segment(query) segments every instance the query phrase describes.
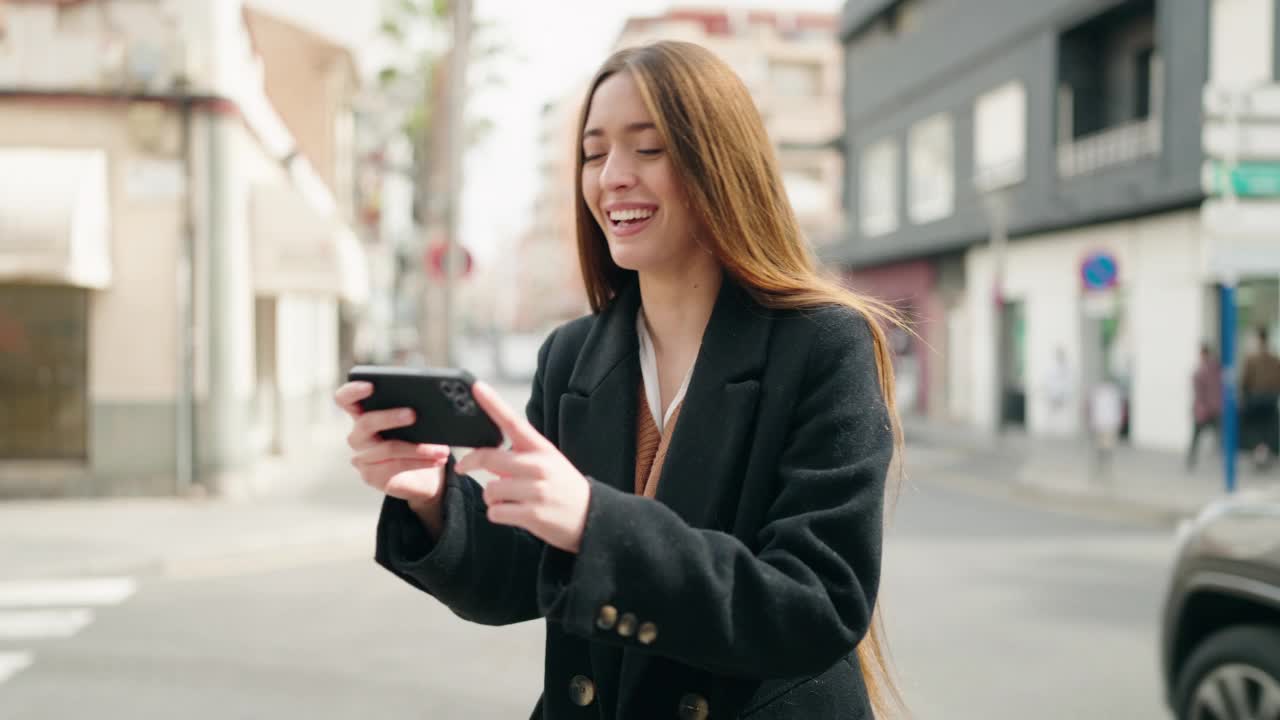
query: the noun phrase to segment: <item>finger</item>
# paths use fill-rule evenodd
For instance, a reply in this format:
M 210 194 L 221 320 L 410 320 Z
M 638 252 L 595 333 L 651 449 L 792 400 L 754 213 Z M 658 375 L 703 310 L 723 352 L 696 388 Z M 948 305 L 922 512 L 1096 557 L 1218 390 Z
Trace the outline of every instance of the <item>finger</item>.
M 487 518 L 492 524 L 518 527 L 532 532 L 537 522 L 535 508 L 530 505 L 514 503 L 489 504 L 486 513 Z
M 524 478 L 500 478 L 491 481 L 484 486 L 483 497 L 487 505 L 492 506 L 506 503 L 523 504 L 536 504 L 546 500 L 546 483 L 542 481 Z
M 414 411 L 408 408 L 391 409 L 366 412 L 359 416 L 349 437 L 349 445 L 354 449 L 363 449 L 373 442 L 381 440 L 376 438 L 378 433 L 385 430 L 412 425 L 414 421 Z
M 456 471 L 461 474 L 466 474 L 478 469 L 500 476 L 511 477 L 516 476 L 539 477 L 543 475 L 540 464 L 527 454 L 492 448 L 480 448 L 472 451 L 458 462 Z
M 448 447 L 432 445 L 423 445 L 399 441 L 380 441 L 355 454 L 352 459 L 352 464 L 358 467 L 365 467 L 400 459 L 422 462 L 444 463 L 448 458 Z
M 383 489 L 386 494 L 406 500 L 438 496 L 443 480 L 443 474 L 439 466 L 426 467 L 416 466 L 407 463 L 390 476 Z
M 547 442 L 525 418 L 510 408 L 501 398 L 496 391 L 485 383 L 478 381 L 472 385 L 472 393 L 478 403 L 506 435 L 516 450 L 538 448 L 543 447 Z
M 416 471 L 428 471 L 441 472 L 445 464 L 438 461 L 431 461 L 400 459 L 394 459 L 370 466 L 356 466 L 358 473 L 365 484 L 381 492 L 387 493 L 387 486 L 396 475 L 407 472 Z
M 335 403 L 345 412 L 354 418 L 358 418 L 363 412 L 359 402 L 371 396 L 373 392 L 373 385 L 368 382 L 359 381 L 355 382 L 349 382 L 339 387 L 334 394 Z

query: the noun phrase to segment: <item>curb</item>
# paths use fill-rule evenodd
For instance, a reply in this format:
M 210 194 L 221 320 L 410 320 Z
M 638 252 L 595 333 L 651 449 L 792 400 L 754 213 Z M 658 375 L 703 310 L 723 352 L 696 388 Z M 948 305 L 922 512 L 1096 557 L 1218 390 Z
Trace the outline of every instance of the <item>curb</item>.
M 376 517 L 354 517 L 333 522 L 321 528 L 265 533 L 229 542 L 215 542 L 184 547 L 166 552 L 163 548 L 147 554 L 119 554 L 113 557 L 88 558 L 5 570 L 6 581 L 78 577 L 139 576 L 154 578 L 177 579 L 253 573 L 303 565 L 373 556 Z
M 1157 505 L 1116 494 L 1088 491 L 1074 491 L 1021 481 L 1001 482 L 981 479 L 973 475 L 950 472 L 917 475 L 908 481 L 924 486 L 931 485 L 958 490 L 983 497 L 1013 502 L 1044 510 L 1105 520 L 1131 522 L 1153 527 L 1175 529 L 1181 521 L 1197 514 L 1198 508 L 1176 507 L 1172 505 Z

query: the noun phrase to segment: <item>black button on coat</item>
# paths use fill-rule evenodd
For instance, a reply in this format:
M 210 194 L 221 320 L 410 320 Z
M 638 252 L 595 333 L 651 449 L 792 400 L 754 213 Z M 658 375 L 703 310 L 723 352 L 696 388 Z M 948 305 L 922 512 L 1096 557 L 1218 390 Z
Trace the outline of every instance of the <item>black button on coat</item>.
M 637 388 L 640 378 L 635 320 L 640 296 L 634 283 L 600 313 L 568 323 L 551 333 L 541 349 L 526 416 L 591 482 L 590 506 L 580 551 L 576 556 L 547 546 L 525 531 L 488 523 L 481 488 L 473 479 L 448 471 L 443 534 L 434 544 L 405 502 L 387 498 L 378 527 L 376 560 L 393 573 L 441 601 L 462 618 L 491 626 L 546 618 L 545 688 L 532 717 L 544 719 L 649 720 L 703 714 L 711 718 L 802 719 L 870 719 L 872 714 L 854 650 L 868 629 L 879 583 L 885 480 L 893 449 L 889 418 L 881 396 L 868 321 L 845 307 L 792 310 L 766 310 L 727 277 L 713 309 L 662 473 L 656 500 L 634 495 Z M 584 678 L 592 684 L 592 701 L 584 705 Z

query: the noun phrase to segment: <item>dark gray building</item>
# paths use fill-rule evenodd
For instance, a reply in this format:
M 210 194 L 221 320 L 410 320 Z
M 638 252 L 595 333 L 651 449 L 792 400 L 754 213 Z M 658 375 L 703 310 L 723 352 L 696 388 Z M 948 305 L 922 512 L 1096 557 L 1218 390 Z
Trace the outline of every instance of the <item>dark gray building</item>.
M 1124 434 L 1141 419 L 1144 444 L 1170 446 L 1184 435 L 1182 398 L 1177 393 L 1136 405 L 1143 392 L 1185 384 L 1180 356 L 1168 369 L 1153 369 L 1154 358 L 1137 357 L 1134 347 L 1171 347 L 1191 358 L 1206 313 L 1202 280 L 1193 276 L 1198 250 L 1198 208 L 1203 201 L 1202 100 L 1209 72 L 1211 0 L 848 0 L 843 11 L 841 36 L 845 58 L 845 237 L 822 250 L 824 260 L 843 271 L 852 285 L 897 303 L 912 315 L 919 338 L 900 338 L 898 370 L 907 409 L 987 426 L 1026 425 L 1034 432 L 1078 434 L 1088 422 L 1088 393 L 1103 380 L 1118 384 L 1124 397 Z M 1194 317 L 1185 334 L 1155 337 L 1161 310 L 1181 307 Z M 1178 282 L 1142 282 L 1137 260 L 1158 254 Z M 1057 372 L 1068 380 L 1065 401 L 1046 399 L 1045 378 Z
M 865 266 L 961 249 L 986 239 L 990 230 L 980 187 L 985 169 L 976 155 L 975 109 L 982 94 L 1016 81 L 1026 90 L 1021 180 L 1009 187 L 1009 232 L 1014 236 L 1191 206 L 1201 202 L 1201 97 L 1207 74 L 1208 4 L 1197 0 L 895 0 L 850 0 L 844 7 L 842 33 L 845 50 L 846 164 L 845 205 L 856 221 L 865 213 L 862 169 L 865 150 L 888 137 L 908 151 L 896 153 L 896 215 L 909 220 L 912 203 L 935 189 L 920 178 L 912 188 L 909 138 L 913 125 L 940 114 L 950 118 L 953 186 L 952 213 L 928 222 L 899 222 L 894 230 L 869 236 L 855 220 L 845 241 L 829 253 L 830 260 L 851 266 Z

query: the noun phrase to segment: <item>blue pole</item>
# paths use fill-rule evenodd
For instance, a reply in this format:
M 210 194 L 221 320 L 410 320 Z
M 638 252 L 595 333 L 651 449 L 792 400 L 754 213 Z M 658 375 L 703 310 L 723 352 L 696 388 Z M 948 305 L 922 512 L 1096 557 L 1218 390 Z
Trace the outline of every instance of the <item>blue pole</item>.
M 1227 493 L 1235 492 L 1236 485 L 1236 459 L 1239 440 L 1239 416 L 1237 410 L 1235 381 L 1236 329 L 1236 289 L 1233 282 L 1220 285 L 1221 331 L 1221 362 L 1223 390 L 1222 417 L 1222 432 L 1221 436 L 1223 452 L 1225 487 Z

